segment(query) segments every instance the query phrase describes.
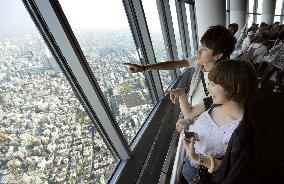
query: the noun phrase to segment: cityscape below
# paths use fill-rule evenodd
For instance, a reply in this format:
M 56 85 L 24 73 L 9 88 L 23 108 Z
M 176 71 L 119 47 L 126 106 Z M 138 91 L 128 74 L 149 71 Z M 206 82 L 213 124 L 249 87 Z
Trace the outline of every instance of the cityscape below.
M 119 160 L 112 153 L 100 134 L 93 121 L 89 117 L 80 103 L 56 61 L 50 53 L 39 34 L 18 34 L 4 37 L 0 41 L 0 166 L 0 183 L 105 183 L 115 168 Z M 126 62 L 139 63 L 139 58 L 135 48 L 133 40 L 129 33 L 123 31 L 114 33 L 105 31 L 103 32 L 88 32 L 80 34 L 77 39 L 110 108 L 126 140 L 130 144 L 154 105 L 151 99 L 143 73 L 133 74 L 122 63 Z M 168 86 L 172 82 L 168 72 L 160 72 L 164 86 Z M 163 42 L 161 42 L 160 48 L 164 48 Z M 165 57 L 156 53 L 156 57 Z

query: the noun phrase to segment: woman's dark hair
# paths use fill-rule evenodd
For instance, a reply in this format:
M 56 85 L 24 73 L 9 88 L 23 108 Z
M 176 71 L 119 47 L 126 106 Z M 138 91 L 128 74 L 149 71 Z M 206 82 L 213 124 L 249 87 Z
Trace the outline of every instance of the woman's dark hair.
M 263 33 L 253 38 L 251 42 L 254 43 L 261 43 L 267 46 L 268 45 L 268 41 L 270 38 L 268 34 L 267 33 Z
M 234 36 L 230 33 L 228 29 L 223 26 L 219 25 L 215 25 L 217 26 L 212 26 L 208 28 L 208 29 L 201 38 L 201 43 L 203 44 L 210 49 L 214 50 L 213 51 L 213 55 L 219 54 L 222 53 L 223 55 L 223 57 L 219 60 L 229 58 L 230 55 L 234 49 L 235 45 L 235 40 Z
M 210 71 L 208 76 L 209 80 L 213 82 L 222 86 L 227 93 L 226 97 L 237 102 L 244 103 L 244 104 L 248 102 L 248 101 L 252 96 L 257 84 L 257 75 L 254 67 L 251 63 L 247 61 L 237 60 L 224 60 L 217 63 L 214 68 Z

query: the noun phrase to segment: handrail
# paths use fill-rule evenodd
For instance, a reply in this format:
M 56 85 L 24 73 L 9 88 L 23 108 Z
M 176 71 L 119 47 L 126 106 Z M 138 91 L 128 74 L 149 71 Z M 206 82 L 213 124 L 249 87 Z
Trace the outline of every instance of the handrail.
M 170 184 L 175 184 L 179 183 L 180 178 L 182 169 L 183 162 L 185 155 L 185 150 L 183 146 L 183 134 L 180 134 L 178 144 L 176 153 L 175 157 L 172 171 L 171 175 Z M 191 70 L 187 69 L 188 72 L 190 72 L 188 76 L 187 80 L 185 79 L 177 86 L 180 88 L 185 87 L 187 93 L 189 90 L 189 88 L 191 80 L 194 70 L 193 67 Z
M 179 140 L 177 148 L 176 154 L 172 171 L 170 182 L 170 184 L 175 184 L 179 183 L 180 178 L 182 169 L 183 162 L 185 155 L 185 150 L 183 146 L 183 136 L 184 135 L 180 134 Z

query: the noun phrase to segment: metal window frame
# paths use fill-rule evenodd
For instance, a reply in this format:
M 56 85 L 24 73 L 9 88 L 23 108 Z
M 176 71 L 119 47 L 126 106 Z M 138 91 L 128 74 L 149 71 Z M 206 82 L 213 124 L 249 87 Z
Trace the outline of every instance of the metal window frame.
M 258 11 L 257 13 L 258 4 L 258 0 L 254 0 L 253 11 L 253 23 L 256 23 L 257 21 L 257 17 Z
M 140 63 L 143 65 L 150 64 L 147 60 L 147 53 L 144 46 L 144 43 L 137 16 L 135 13 L 135 10 L 130 0 L 122 0 L 125 10 L 126 15 L 129 23 L 131 32 L 134 39 L 135 44 L 137 52 L 138 52 Z M 148 71 L 145 71 L 144 74 L 149 91 L 152 102 L 154 104 L 158 102 L 160 97 L 159 96 L 157 91 L 156 90 L 155 83 L 158 80 L 154 81 L 152 80 L 153 78 L 152 72 Z
M 176 1 L 175 4 L 176 4 L 176 8 L 178 19 L 179 26 L 180 30 L 181 39 L 182 43 L 182 47 L 184 55 L 187 58 L 191 56 L 191 49 L 190 38 L 191 40 L 188 29 L 188 24 L 186 12 L 185 3 L 184 1 Z
M 126 7 L 125 7 L 127 12 L 127 9 L 132 10 L 132 16 L 128 16 L 128 18 L 133 21 L 133 23 L 129 25 L 137 27 L 133 29 L 138 31 L 139 40 L 138 44 L 138 48 L 141 50 L 142 56 L 141 60 L 142 64 L 154 64 L 156 63 L 156 59 L 153 48 L 152 44 L 148 27 L 146 22 L 146 18 L 143 10 L 142 1 L 138 0 L 123 0 L 125 3 Z M 151 93 L 155 94 L 155 96 L 153 96 L 155 102 L 159 102 L 157 101 L 164 99 L 164 92 L 163 90 L 161 80 L 158 71 L 147 71 L 145 72 L 146 80 L 148 80 L 149 81 Z M 138 41 L 138 38 L 134 40 Z
M 230 0 L 226 0 L 226 26 L 227 28 L 230 23 L 230 7 L 231 9 L 230 4 Z
M 168 0 L 156 0 L 157 8 L 162 29 L 163 39 L 164 37 L 164 42 L 166 45 L 166 49 L 168 60 L 176 61 L 179 60 L 175 37 L 173 24 L 172 19 L 169 2 Z M 172 80 L 176 79 L 178 71 L 179 70 L 171 70 L 171 74 Z
M 193 4 L 189 4 L 189 8 L 191 21 L 192 35 L 193 47 L 194 51 L 197 51 L 198 50 L 199 40 L 198 33 L 198 29 L 196 15 L 196 10 L 194 2 Z
M 23 0 L 24 3 L 37 26 L 52 52 L 57 58 L 61 67 L 61 68 L 68 77 L 69 81 L 75 90 L 93 122 L 96 126 L 112 152 L 114 152 L 116 156 L 122 160 L 126 160 L 130 158 L 130 150 L 124 137 L 103 96 L 103 95 L 95 78 L 72 31 L 57 0 L 52 1 L 32 0 Z

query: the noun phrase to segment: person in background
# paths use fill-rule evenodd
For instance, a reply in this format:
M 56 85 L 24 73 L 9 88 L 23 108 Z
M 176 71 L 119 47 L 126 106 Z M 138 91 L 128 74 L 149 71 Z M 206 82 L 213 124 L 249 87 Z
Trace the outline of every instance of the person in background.
M 228 29 L 234 37 L 235 43 L 236 45 L 237 41 L 237 37 L 236 39 L 235 35 L 238 30 L 238 24 L 236 23 L 231 23 L 233 24 L 229 24 Z
M 254 23 L 253 23 L 251 27 L 246 31 L 250 32 L 248 31 L 253 31 L 254 34 L 258 29 L 258 24 Z
M 255 33 L 255 37 L 259 36 L 263 34 L 267 34 L 268 32 L 269 25 L 267 23 L 263 22 L 262 22 L 259 27 Z
M 251 43 L 251 41 L 254 35 L 253 31 L 251 31 L 247 33 L 247 37 L 244 39 L 241 50 L 242 50 L 242 52 L 246 51 L 249 47 Z
M 236 35 L 235 34 L 238 30 L 238 24 L 236 23 L 231 23 L 233 24 L 229 24 L 228 29 L 231 33 L 232 35 Z
M 263 58 L 267 53 L 268 49 L 268 47 L 269 41 L 268 43 L 269 38 L 268 34 L 262 33 L 262 34 L 255 37 L 254 38 L 252 41 L 251 45 L 249 46 L 248 50 L 253 49 L 254 49 L 251 60 L 251 62 L 255 65 L 256 69 L 257 69 L 261 62 Z
M 270 77 L 271 77 L 274 72 L 278 73 L 276 75 L 276 77 L 275 86 L 273 90 L 274 93 L 280 93 L 281 91 L 281 89 L 280 89 L 284 76 L 284 46 L 283 42 L 279 43 L 281 44 L 280 49 L 279 49 L 275 58 L 268 66 L 261 78 L 261 79 L 258 85 L 258 88 L 261 88 L 263 83 Z

